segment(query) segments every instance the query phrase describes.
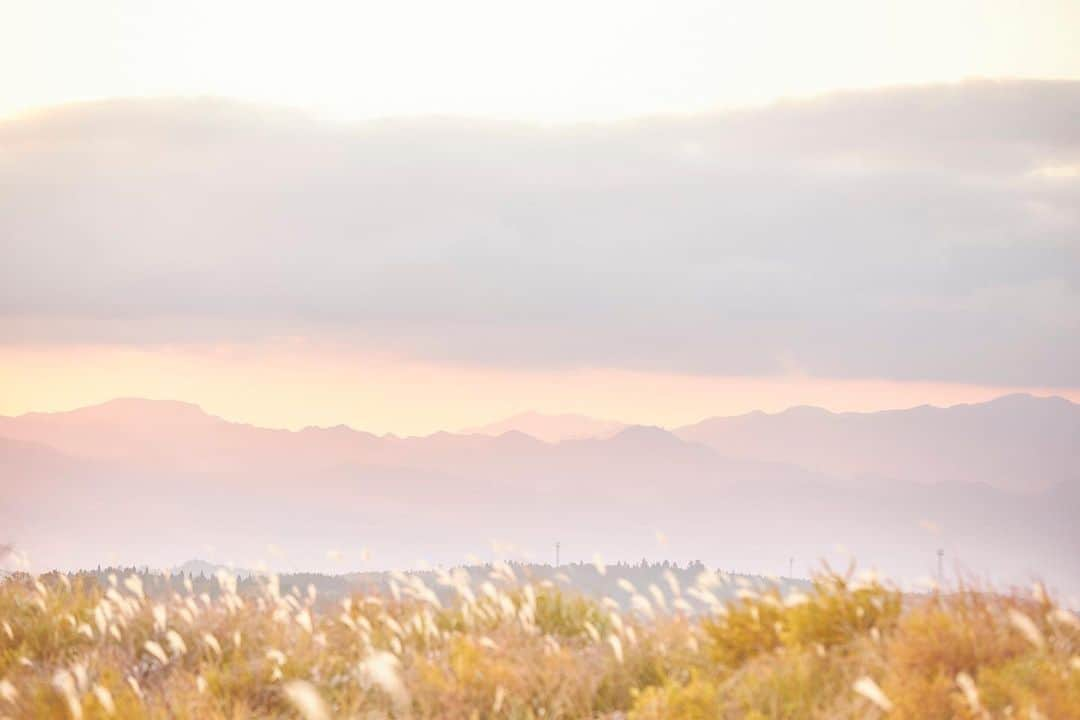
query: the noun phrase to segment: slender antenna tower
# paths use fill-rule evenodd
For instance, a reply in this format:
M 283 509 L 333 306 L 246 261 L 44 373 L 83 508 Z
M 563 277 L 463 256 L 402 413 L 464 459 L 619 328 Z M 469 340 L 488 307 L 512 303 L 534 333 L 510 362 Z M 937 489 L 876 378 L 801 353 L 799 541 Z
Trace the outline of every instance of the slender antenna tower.
M 938 582 L 939 588 L 943 583 L 944 579 L 943 564 L 944 552 L 945 552 L 943 548 L 939 548 L 937 551 L 938 565 Z
M 556 541 L 555 546 L 555 566 L 557 569 L 560 565 L 560 550 L 561 546 L 560 542 Z
M 792 556 L 793 557 L 789 557 L 789 573 L 788 577 L 790 578 L 793 577 L 793 569 L 794 557 Z

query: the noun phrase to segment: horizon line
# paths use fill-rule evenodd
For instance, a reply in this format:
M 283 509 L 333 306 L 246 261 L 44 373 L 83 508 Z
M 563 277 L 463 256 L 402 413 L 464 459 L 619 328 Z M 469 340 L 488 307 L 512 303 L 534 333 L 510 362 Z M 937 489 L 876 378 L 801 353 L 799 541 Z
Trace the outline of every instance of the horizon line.
M 926 408 L 942 410 L 991 404 L 1007 398 L 1020 397 L 1038 400 L 1058 400 L 1074 406 L 1080 404 L 1060 394 L 1040 394 L 1034 391 L 1003 392 L 987 400 L 975 402 L 960 402 L 949 405 L 938 405 L 931 403 L 867 410 L 838 411 L 812 404 L 795 404 L 773 412 L 760 409 L 731 414 L 711 414 L 693 422 L 677 425 L 668 425 L 630 422 L 609 418 L 602 418 L 575 412 L 547 412 L 525 409 L 470 428 L 442 429 L 424 434 L 400 434 L 392 432 L 377 433 L 345 423 L 329 425 L 306 425 L 294 428 L 258 424 L 224 416 L 208 411 L 200 403 L 173 397 L 117 396 L 104 401 L 57 410 L 31 410 L 13 415 L 0 415 L 0 417 L 14 420 L 33 416 L 64 415 L 126 402 L 156 403 L 188 406 L 197 410 L 205 416 L 231 424 L 266 430 L 298 433 L 310 430 L 331 430 L 340 428 L 378 438 L 425 439 L 440 435 L 452 435 L 462 437 L 503 437 L 507 435 L 520 434 L 546 444 L 558 444 L 566 440 L 595 439 L 590 437 L 570 438 L 554 443 L 544 440 L 524 431 L 511 429 L 495 434 L 477 431 L 489 426 L 531 415 L 547 418 L 570 417 L 583 419 L 595 422 L 621 425 L 612 436 L 632 428 L 655 428 L 670 433 L 712 420 L 737 418 L 759 415 L 775 417 L 797 410 L 815 410 L 831 415 L 872 415 L 895 412 L 903 412 Z

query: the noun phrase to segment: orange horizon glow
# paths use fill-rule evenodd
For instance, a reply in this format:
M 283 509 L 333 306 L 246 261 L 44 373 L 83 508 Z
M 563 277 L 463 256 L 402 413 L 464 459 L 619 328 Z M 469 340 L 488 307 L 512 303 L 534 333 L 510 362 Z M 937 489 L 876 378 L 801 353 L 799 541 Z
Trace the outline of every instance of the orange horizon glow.
M 0 415 L 65 411 L 125 396 L 186 401 L 227 420 L 277 428 L 344 425 L 379 434 L 422 435 L 483 425 L 526 411 L 581 414 L 601 419 L 674 428 L 712 417 L 755 411 L 778 412 L 797 405 L 813 405 L 837 412 L 896 409 L 926 404 L 942 406 L 985 401 L 1014 392 L 1059 396 L 1080 403 L 1080 388 L 1001 386 L 879 379 L 830 379 L 798 375 L 745 377 L 692 375 L 607 368 L 552 370 L 466 367 L 439 365 L 290 339 L 263 344 L 142 349 L 115 346 L 55 347 L 9 347 L 0 350 Z

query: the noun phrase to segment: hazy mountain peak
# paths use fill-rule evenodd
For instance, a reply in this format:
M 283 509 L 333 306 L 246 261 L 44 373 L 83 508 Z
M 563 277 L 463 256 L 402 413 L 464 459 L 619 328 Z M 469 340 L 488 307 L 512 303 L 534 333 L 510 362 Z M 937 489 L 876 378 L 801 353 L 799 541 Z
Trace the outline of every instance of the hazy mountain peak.
M 1001 396 L 983 404 L 999 407 L 1029 407 L 1034 406 L 1061 407 L 1076 406 L 1070 400 L 1059 396 L 1037 396 L 1030 393 L 1013 393 Z
M 209 414 L 198 405 L 189 402 L 129 397 L 110 400 L 97 404 L 66 411 L 27 413 L 24 417 L 82 420 L 93 422 L 128 422 L 132 421 L 161 423 L 166 422 L 221 421 L 218 417 Z
M 610 442 L 621 448 L 632 448 L 636 450 L 660 450 L 672 448 L 683 448 L 691 444 L 665 429 L 657 426 L 643 425 L 631 425 L 624 428 L 610 438 Z
M 796 405 L 788 408 L 780 413 L 781 415 L 809 417 L 834 415 L 832 411 L 817 406 L 805 405 Z
M 599 439 L 612 437 L 626 426 L 621 422 L 598 419 L 578 414 L 547 414 L 534 411 L 526 411 L 493 423 L 463 430 L 462 433 L 498 436 L 513 431 L 520 432 L 547 443 L 558 443 L 566 440 Z

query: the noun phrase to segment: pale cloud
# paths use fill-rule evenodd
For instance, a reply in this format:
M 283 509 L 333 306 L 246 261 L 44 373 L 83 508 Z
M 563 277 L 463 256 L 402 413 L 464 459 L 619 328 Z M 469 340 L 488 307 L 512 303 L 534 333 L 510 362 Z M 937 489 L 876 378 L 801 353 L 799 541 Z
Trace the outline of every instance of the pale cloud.
M 730 376 L 799 372 L 814 376 L 1074 387 L 1080 385 L 1080 186 L 1075 176 L 1045 169 L 1077 167 L 1080 154 L 1080 83 L 1015 81 L 857 92 L 739 112 L 675 116 L 612 124 L 549 126 L 447 119 L 394 120 L 350 126 L 327 124 L 293 113 L 219 101 L 126 101 L 66 108 L 0 124 L 0 336 L 8 345 L 244 343 L 286 336 L 317 338 L 434 363 L 553 370 L 588 367 Z

